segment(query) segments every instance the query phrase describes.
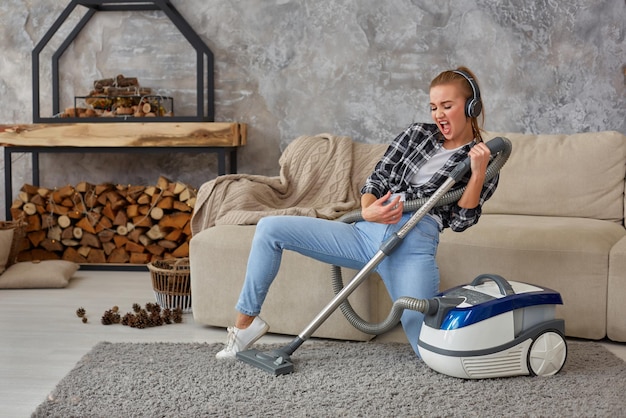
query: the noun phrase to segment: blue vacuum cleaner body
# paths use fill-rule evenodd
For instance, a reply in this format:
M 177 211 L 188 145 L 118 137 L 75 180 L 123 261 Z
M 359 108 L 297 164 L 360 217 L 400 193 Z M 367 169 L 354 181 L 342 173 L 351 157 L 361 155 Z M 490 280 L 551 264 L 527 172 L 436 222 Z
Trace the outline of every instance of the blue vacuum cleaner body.
M 484 274 L 477 277 L 471 284 L 453 288 L 438 295 L 439 306 L 435 313 L 426 313 L 418 343 L 419 353 L 425 363 L 438 372 L 455 377 L 473 379 L 527 375 L 549 376 L 558 373 L 564 365 L 567 354 L 567 347 L 564 335 L 564 320 L 555 318 L 555 306 L 563 303 L 560 294 L 553 290 L 519 282 L 509 281 L 497 275 Z

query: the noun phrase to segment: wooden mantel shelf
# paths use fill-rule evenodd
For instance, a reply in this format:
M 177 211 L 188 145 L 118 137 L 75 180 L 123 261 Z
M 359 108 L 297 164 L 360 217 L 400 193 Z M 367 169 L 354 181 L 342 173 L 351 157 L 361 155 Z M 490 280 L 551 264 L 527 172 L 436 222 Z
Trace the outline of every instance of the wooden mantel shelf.
M 110 123 L 92 123 L 9 125 L 0 125 L 0 146 L 45 147 L 188 147 L 238 147 L 246 144 L 246 124 L 231 122 L 157 122 L 153 123 L 137 122 L 114 122 Z

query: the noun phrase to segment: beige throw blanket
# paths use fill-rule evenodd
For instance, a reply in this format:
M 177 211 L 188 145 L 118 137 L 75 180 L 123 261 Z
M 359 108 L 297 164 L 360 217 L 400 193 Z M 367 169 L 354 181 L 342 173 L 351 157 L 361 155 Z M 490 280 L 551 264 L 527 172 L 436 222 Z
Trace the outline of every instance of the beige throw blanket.
M 243 225 L 256 224 L 262 217 L 270 215 L 297 215 L 333 219 L 360 206 L 360 187 L 381 154 L 382 147 L 355 143 L 350 137 L 322 134 L 317 136 L 303 136 L 296 139 L 286 148 L 279 160 L 280 168 L 280 176 L 273 177 L 244 174 L 235 174 L 220 176 L 202 185 L 199 190 L 192 220 L 192 234 L 215 225 Z

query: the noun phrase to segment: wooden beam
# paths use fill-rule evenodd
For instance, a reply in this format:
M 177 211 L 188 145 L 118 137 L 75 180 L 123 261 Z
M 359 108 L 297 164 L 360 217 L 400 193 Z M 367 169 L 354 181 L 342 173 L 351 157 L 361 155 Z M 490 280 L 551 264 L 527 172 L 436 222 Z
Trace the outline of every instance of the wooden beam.
M 121 122 L 106 123 L 42 124 L 0 125 L 0 146 L 37 146 L 52 147 L 57 146 L 84 147 L 205 147 L 209 146 L 222 147 L 242 146 L 246 144 L 246 125 L 238 123 L 218 122 L 157 122 L 153 123 Z

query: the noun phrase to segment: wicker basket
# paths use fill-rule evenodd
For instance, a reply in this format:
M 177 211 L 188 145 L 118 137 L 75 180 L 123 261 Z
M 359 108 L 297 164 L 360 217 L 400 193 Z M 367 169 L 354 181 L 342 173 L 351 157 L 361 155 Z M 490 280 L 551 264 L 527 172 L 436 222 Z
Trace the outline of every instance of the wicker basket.
M 180 308 L 184 313 L 188 313 L 192 311 L 191 302 L 190 271 L 189 258 L 179 258 L 181 259 L 160 260 L 149 263 L 148 267 L 151 273 L 152 283 L 157 303 L 162 307 L 171 309 Z
M 26 233 L 26 227 L 28 223 L 21 219 L 10 221 L 0 221 L 0 230 L 13 229 L 13 234 L 12 243 L 9 255 L 6 266 L 7 268 L 13 264 L 17 263 L 18 256 L 22 249 L 22 242 L 25 237 Z

